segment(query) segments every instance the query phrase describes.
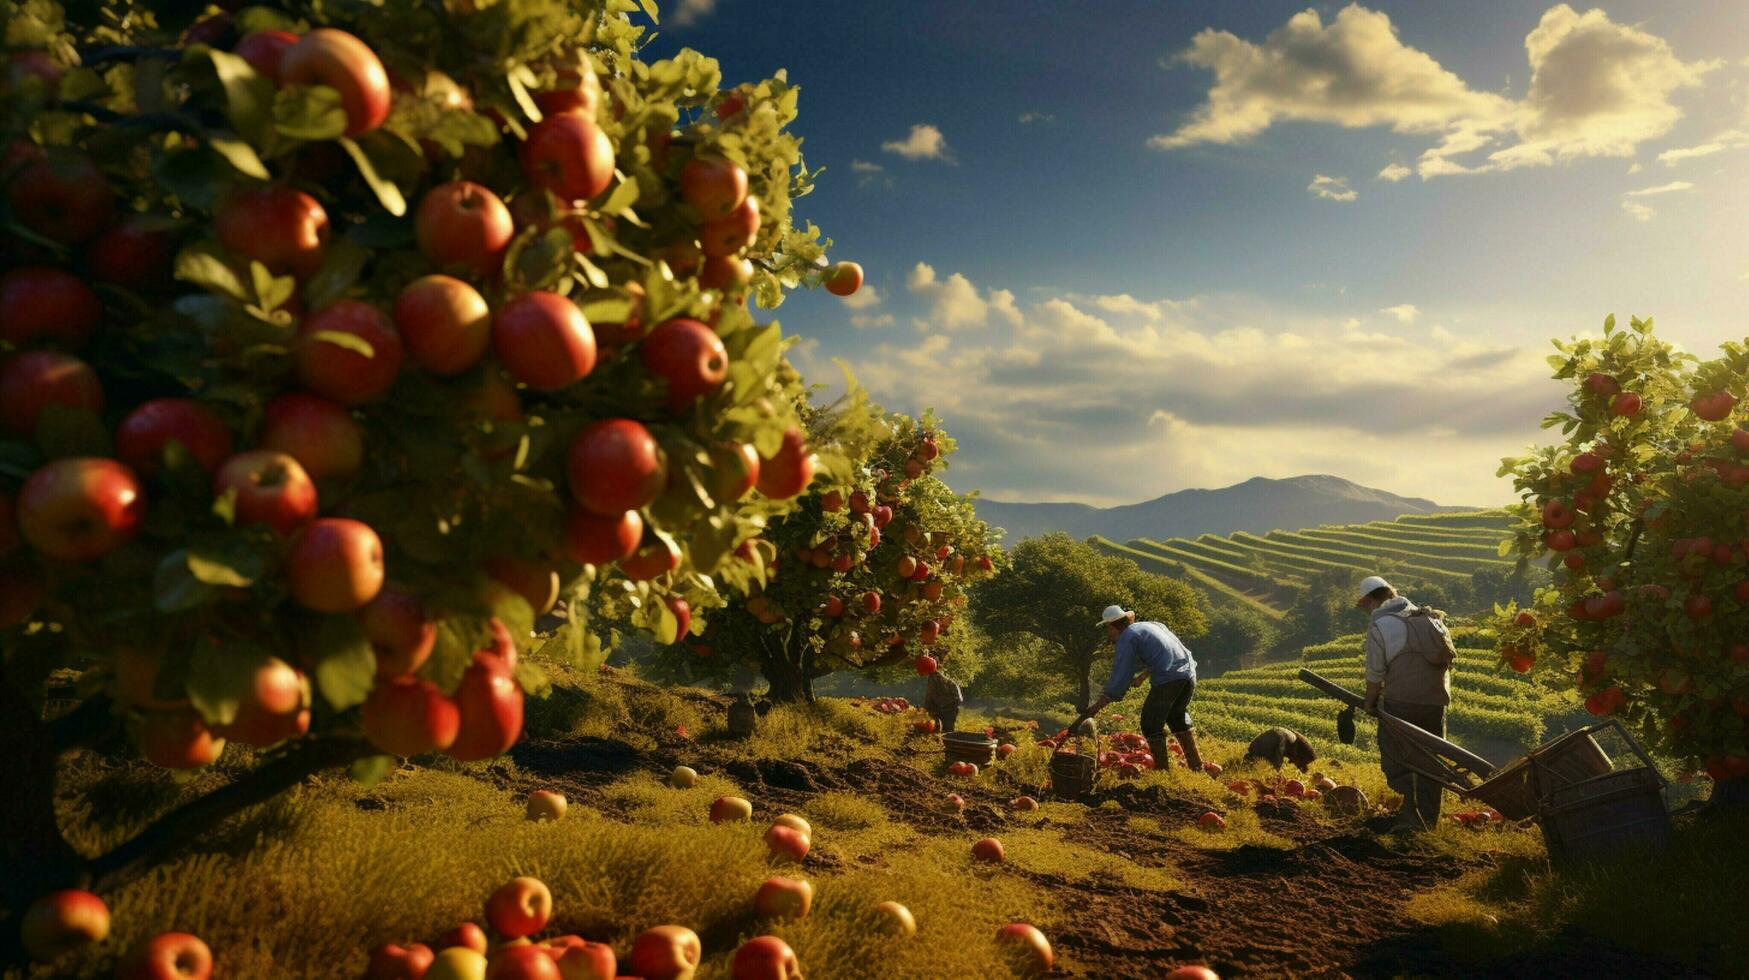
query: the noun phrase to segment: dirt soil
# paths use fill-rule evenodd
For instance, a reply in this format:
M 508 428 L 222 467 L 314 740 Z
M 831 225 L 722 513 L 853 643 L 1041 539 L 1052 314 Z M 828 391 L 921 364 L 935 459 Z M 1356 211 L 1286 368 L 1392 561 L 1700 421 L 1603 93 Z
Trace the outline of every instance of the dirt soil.
M 1170 867 L 1188 885 L 1167 894 L 1131 888 L 1110 880 L 1076 880 L 1022 871 L 1058 898 L 1068 917 L 1054 927 L 1051 940 L 1063 962 L 1055 976 L 1161 977 L 1171 966 L 1202 961 L 1224 977 L 1697 977 L 1692 968 L 1610 947 L 1591 937 L 1561 938 L 1534 953 L 1486 962 L 1454 955 L 1433 931 L 1407 916 L 1405 905 L 1410 896 L 1475 868 L 1443 858 L 1400 853 L 1369 833 L 1334 830 L 1288 812 L 1264 819 L 1265 828 L 1300 845 L 1291 851 L 1248 846 L 1222 853 L 1134 831 L 1127 825 L 1134 816 L 1160 816 L 1169 828 L 1191 823 L 1204 807 L 1150 787 L 1123 785 L 1100 797 L 1117 801 L 1120 808 L 1092 808 L 1086 822 L 1066 829 L 1067 837 L 1144 865 Z M 893 817 L 925 833 L 963 837 L 970 831 L 998 834 L 1009 825 L 1007 797 L 973 783 L 953 786 L 967 801 L 963 814 L 943 812 L 941 779 L 897 760 L 849 759 L 836 767 L 786 760 L 754 762 L 735 755 L 732 745 L 670 741 L 651 754 L 612 741 L 526 742 L 511 750 L 521 772 L 586 801 L 599 800 L 601 786 L 637 769 L 663 775 L 680 762 L 735 778 L 759 809 L 805 809 L 810 797 L 839 789 L 878 797 Z M 1039 787 L 1037 798 L 1049 800 L 1048 788 Z

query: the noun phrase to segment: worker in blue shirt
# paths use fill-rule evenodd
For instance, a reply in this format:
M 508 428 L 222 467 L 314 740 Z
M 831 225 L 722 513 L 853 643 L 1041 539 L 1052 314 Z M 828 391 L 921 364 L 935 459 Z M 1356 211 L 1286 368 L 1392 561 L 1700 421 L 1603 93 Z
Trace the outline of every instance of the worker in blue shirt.
M 1203 765 L 1188 708 L 1195 687 L 1196 664 L 1192 653 L 1165 624 L 1151 621 L 1136 622 L 1136 613 L 1113 604 L 1106 609 L 1100 623 L 1116 646 L 1113 669 L 1100 697 L 1087 709 L 1089 717 L 1120 698 L 1148 672 L 1152 686 L 1141 711 L 1140 729 L 1160 770 L 1171 766 L 1165 733 L 1169 728 L 1183 750 L 1186 763 L 1193 771 L 1202 770 Z

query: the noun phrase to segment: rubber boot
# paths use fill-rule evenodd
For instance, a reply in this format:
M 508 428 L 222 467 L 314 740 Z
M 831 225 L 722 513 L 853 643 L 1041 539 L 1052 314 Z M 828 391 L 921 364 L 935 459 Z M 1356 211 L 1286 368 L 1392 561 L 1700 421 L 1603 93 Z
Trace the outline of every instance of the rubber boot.
M 1162 734 L 1157 736 L 1149 736 L 1146 740 L 1155 761 L 1154 766 L 1155 770 L 1165 770 L 1171 767 L 1167 736 Z
M 1419 775 L 1416 781 L 1415 811 L 1420 822 L 1424 828 L 1429 829 L 1437 827 L 1441 814 L 1443 790 L 1435 781 Z
M 1424 826 L 1416 808 L 1417 797 L 1415 776 L 1411 772 L 1387 780 L 1387 786 L 1402 797 L 1400 806 L 1393 815 L 1394 819 L 1387 832 L 1394 833 L 1420 831 Z
M 1194 729 L 1188 729 L 1174 734 L 1182 749 L 1187 766 L 1194 772 L 1203 772 L 1203 763 L 1200 756 L 1197 739 Z

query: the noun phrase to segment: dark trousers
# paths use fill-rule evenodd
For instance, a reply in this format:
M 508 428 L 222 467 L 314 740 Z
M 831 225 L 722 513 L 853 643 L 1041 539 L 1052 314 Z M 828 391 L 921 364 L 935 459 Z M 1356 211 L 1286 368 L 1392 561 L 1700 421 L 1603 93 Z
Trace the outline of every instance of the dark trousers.
M 945 733 L 954 731 L 959 709 L 958 705 L 946 708 L 934 710 L 933 714 L 939 725 L 941 732 Z
M 1167 729 L 1176 734 L 1192 729 L 1192 722 L 1187 709 L 1194 691 L 1195 680 L 1184 679 L 1160 684 L 1153 684 L 1143 704 L 1139 725 L 1141 735 L 1150 738 L 1161 738 Z
M 1405 759 L 1424 753 L 1390 733 L 1381 721 L 1378 736 L 1382 768 L 1388 786 L 1404 798 L 1399 814 L 1402 819 L 1415 819 L 1428 828 L 1436 826 L 1440 816 L 1443 788 L 1439 783 L 1409 767 Z M 1445 706 L 1400 703 L 1385 698 L 1381 707 L 1384 712 L 1441 737 L 1445 736 Z

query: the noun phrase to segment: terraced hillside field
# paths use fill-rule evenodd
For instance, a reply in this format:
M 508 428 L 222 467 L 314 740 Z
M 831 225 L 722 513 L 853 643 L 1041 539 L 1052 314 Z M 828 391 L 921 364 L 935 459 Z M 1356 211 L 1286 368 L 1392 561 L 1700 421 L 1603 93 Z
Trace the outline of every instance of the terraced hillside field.
M 1376 759 L 1376 742 L 1371 719 L 1358 718 L 1356 744 L 1343 747 L 1336 737 L 1335 718 L 1342 705 L 1296 678 L 1303 666 L 1359 694 L 1364 688 L 1361 635 L 1355 634 L 1305 649 L 1300 660 L 1233 671 L 1198 684 L 1192 709 L 1199 729 L 1222 738 L 1243 742 L 1272 726 L 1281 725 L 1306 734 L 1327 755 L 1349 761 Z M 1570 694 L 1550 691 L 1524 677 L 1499 668 L 1488 637 L 1480 631 L 1459 627 L 1454 631 L 1460 654 L 1452 676 L 1453 703 L 1447 714 L 1449 738 L 1497 762 L 1510 761 L 1511 756 L 1539 744 L 1565 724 L 1578 706 Z
M 1109 552 L 1131 558 L 1142 567 L 1184 579 L 1204 591 L 1214 604 L 1239 603 L 1279 617 L 1310 577 L 1337 571 L 1359 577 L 1377 572 L 1403 584 L 1462 584 L 1482 570 L 1510 571 L 1514 563 L 1498 556 L 1498 546 L 1508 535 L 1510 517 L 1502 510 L 1406 515 L 1393 520 L 1253 534 L 1247 532 L 1161 540 L 1141 538 L 1123 544 L 1096 537 L 1093 543 Z

